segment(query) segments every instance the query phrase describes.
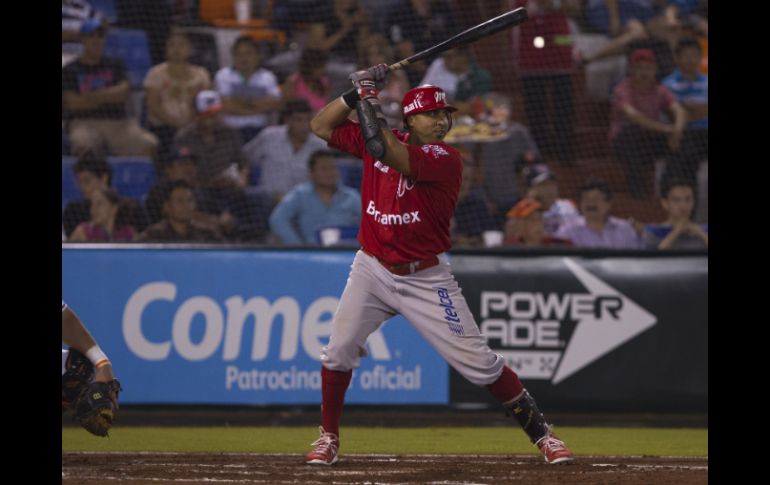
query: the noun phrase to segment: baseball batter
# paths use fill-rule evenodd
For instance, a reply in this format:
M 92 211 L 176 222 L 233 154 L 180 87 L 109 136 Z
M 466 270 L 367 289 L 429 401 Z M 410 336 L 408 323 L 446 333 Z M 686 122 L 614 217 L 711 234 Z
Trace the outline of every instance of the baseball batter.
M 363 213 L 358 238 L 362 247 L 356 254 L 347 283 L 334 316 L 329 344 L 322 351 L 322 424 L 319 437 L 306 457 L 307 464 L 332 465 L 338 461 L 340 417 L 352 373 L 366 354 L 365 339 L 386 320 L 397 314 L 403 315 L 452 367 L 474 384 L 485 387 L 515 418 L 549 463 L 564 463 L 572 460 L 572 454 L 556 436 L 515 373 L 487 345 L 452 274 L 446 253 L 450 248 L 450 225 L 461 184 L 463 164 L 459 152 L 442 141 L 452 126 L 451 112 L 457 109 L 447 103 L 445 91 L 438 87 L 425 84 L 406 93 L 402 102 L 405 132 L 387 129 L 378 101 L 376 83 L 384 80 L 388 70 L 385 63 L 350 75 L 354 88 L 325 106 L 311 121 L 312 130 L 332 146 L 364 160 L 361 196 Z M 351 122 L 347 117 L 355 107 L 360 122 Z

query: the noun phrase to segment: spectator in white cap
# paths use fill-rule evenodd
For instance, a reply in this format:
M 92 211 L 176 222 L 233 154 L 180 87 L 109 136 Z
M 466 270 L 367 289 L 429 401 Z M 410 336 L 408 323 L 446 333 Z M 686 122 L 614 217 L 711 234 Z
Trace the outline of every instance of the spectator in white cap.
M 226 125 L 223 121 L 220 113 L 223 109 L 222 99 L 216 91 L 210 90 L 202 90 L 195 96 L 195 107 L 196 115 L 195 122 L 179 130 L 174 138 L 177 145 L 188 147 L 197 160 L 198 175 L 201 187 L 219 187 L 244 188 L 248 179 L 248 163 L 241 149 L 242 144 L 240 135 L 237 130 Z
M 242 231 L 233 238 L 240 240 L 254 240 L 262 237 L 267 228 L 267 218 L 271 204 L 259 198 L 248 195 L 245 190 L 249 175 L 249 163 L 243 152 L 241 136 L 237 129 L 228 126 L 222 121 L 223 104 L 221 96 L 214 90 L 199 91 L 195 98 L 196 122 L 179 130 L 175 138 L 176 145 L 187 147 L 196 161 L 199 186 L 210 198 L 217 201 L 223 211 L 228 211 L 236 218 L 236 229 Z
M 544 164 L 535 164 L 525 169 L 528 188 L 528 197 L 535 200 L 541 204 L 543 213 L 543 219 L 545 234 L 549 236 L 555 235 L 559 228 L 580 216 L 573 202 L 568 199 L 559 198 L 558 186 L 555 174 Z

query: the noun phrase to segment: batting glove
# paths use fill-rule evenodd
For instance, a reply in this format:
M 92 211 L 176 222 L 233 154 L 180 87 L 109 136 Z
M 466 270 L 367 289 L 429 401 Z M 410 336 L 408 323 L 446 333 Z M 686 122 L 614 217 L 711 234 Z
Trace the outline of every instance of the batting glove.
M 385 80 L 389 72 L 389 67 L 386 63 L 383 63 L 370 67 L 367 70 L 371 75 L 374 80 L 379 83 Z
M 358 92 L 360 99 L 366 99 L 377 104 L 377 97 L 379 94 L 379 89 L 377 88 L 375 79 L 372 73 L 367 70 L 363 70 L 352 73 L 349 77 Z

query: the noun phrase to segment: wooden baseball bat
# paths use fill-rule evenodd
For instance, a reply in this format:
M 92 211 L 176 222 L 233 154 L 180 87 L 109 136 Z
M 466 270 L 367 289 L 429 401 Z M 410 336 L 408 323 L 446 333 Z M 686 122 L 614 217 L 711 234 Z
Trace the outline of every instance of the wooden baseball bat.
M 472 27 L 444 41 L 389 66 L 390 71 L 400 69 L 410 64 L 427 58 L 444 51 L 460 46 L 467 45 L 479 39 L 499 32 L 505 29 L 519 25 L 528 19 L 528 13 L 524 7 L 520 7 Z

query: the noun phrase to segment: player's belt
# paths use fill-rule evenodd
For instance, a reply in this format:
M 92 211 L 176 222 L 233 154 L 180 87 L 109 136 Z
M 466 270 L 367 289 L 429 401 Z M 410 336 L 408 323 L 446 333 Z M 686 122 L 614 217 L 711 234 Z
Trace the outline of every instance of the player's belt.
M 364 248 L 361 250 L 368 255 L 374 258 L 386 269 L 390 272 L 396 275 L 403 276 L 413 274 L 418 271 L 430 268 L 439 264 L 439 260 L 437 256 L 432 257 L 424 260 L 395 264 L 388 264 L 375 256 Z

